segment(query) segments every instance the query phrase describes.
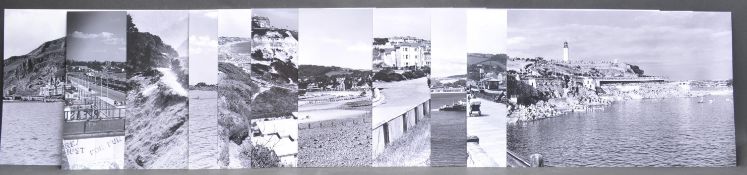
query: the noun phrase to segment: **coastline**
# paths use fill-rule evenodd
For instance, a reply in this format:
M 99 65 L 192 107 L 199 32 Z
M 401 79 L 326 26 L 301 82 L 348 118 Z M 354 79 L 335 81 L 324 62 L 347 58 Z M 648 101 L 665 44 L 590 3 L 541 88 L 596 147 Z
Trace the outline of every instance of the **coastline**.
M 593 110 L 601 107 L 605 107 L 619 101 L 654 99 L 685 98 L 694 98 L 708 96 L 718 96 L 733 95 L 733 87 L 729 86 L 725 87 L 708 87 L 708 89 L 690 90 L 673 90 L 673 88 L 665 86 L 644 85 L 639 87 L 646 87 L 642 90 L 639 89 L 627 91 L 614 91 L 614 89 L 624 89 L 616 86 L 603 87 L 602 89 L 610 93 L 602 95 L 591 95 L 571 97 L 552 98 L 546 101 L 541 101 L 535 104 L 527 106 L 512 104 L 508 117 L 508 123 L 526 122 L 557 117 L 566 114 L 579 111 Z

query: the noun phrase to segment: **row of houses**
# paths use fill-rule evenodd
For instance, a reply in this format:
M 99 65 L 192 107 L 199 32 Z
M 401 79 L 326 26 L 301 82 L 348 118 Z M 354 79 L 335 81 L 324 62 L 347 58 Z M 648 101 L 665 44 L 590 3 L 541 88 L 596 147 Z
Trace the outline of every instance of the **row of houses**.
M 429 40 L 422 39 L 408 36 L 408 37 L 375 38 L 374 45 L 374 65 L 380 65 L 380 68 L 393 68 L 400 69 L 413 67 L 417 68 L 430 67 L 431 61 L 431 44 Z
M 369 83 L 362 83 L 362 85 L 357 85 L 362 81 L 367 81 L 363 78 L 360 77 L 354 78 L 338 77 L 334 79 L 335 83 L 333 84 L 323 84 L 320 82 L 314 82 L 310 79 L 302 79 L 301 82 L 309 82 L 306 87 L 306 91 L 312 91 L 331 90 L 335 91 L 354 90 L 361 90 L 370 88 Z

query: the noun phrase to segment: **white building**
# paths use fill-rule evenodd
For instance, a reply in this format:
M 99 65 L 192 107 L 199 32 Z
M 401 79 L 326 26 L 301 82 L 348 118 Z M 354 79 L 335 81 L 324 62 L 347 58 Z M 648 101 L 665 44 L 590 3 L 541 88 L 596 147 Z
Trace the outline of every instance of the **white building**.
M 565 63 L 569 62 L 569 53 L 568 42 L 564 42 L 563 53 L 563 62 L 567 62 Z
M 379 52 L 377 56 L 381 58 L 373 64 L 380 64 L 385 67 L 390 67 L 400 69 L 413 66 L 419 68 L 430 66 L 430 46 L 429 41 L 412 37 L 395 37 L 389 38 L 387 43 L 374 45 L 375 50 Z

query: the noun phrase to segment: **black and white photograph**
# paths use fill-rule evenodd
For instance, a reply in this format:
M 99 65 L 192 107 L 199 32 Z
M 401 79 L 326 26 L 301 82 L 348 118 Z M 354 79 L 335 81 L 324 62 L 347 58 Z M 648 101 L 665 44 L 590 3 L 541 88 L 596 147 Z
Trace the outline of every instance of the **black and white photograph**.
M 221 167 L 218 164 L 218 139 L 218 120 L 217 115 L 218 105 L 217 101 L 218 53 L 218 10 L 191 10 L 189 13 L 189 46 L 188 50 L 189 68 L 189 113 L 188 117 L 189 129 L 188 133 L 189 143 L 189 169 L 216 169 Z
M 298 125 L 298 167 L 366 167 L 371 165 L 371 125 L 372 95 L 371 72 L 372 58 L 371 54 L 372 22 L 373 9 L 299 9 L 299 31 L 304 34 L 299 43 L 299 62 Z
M 260 89 L 256 89 L 251 103 L 250 132 L 249 136 L 254 147 L 252 155 L 252 167 L 258 168 L 281 167 L 296 167 L 298 152 L 298 117 L 293 114 L 298 111 L 298 68 L 299 32 L 298 9 L 253 9 L 251 19 L 252 24 L 251 39 L 251 80 Z
M 518 160 L 526 160 L 529 166 L 566 167 L 719 167 L 736 166 L 732 61 L 731 13 L 726 12 L 646 11 L 640 10 L 508 10 L 508 84 L 511 110 L 508 127 L 508 147 Z
M 126 78 L 126 49 L 127 45 L 126 20 L 126 11 L 72 11 L 67 13 L 67 36 L 65 40 L 66 73 L 64 89 L 65 102 L 63 132 L 63 169 L 122 169 L 127 167 L 125 161 L 125 121 L 127 114 L 127 102 L 128 82 Z
M 66 28 L 66 10 L 44 10 L 4 9 L 4 48 L 2 121 L 0 141 L 0 165 L 60 165 L 62 136 L 63 110 L 63 97 L 65 74 L 65 52 L 64 48 Z
M 431 50 L 430 31 L 430 10 L 422 8 L 402 8 L 384 9 L 378 8 L 373 10 L 373 46 L 372 50 L 373 62 L 372 123 L 372 149 L 374 167 L 425 167 L 430 166 L 430 91 L 429 87 L 431 83 L 428 78 L 430 74 Z
M 218 167 L 225 169 L 251 168 L 253 163 L 259 163 L 264 162 L 252 160 L 252 154 L 269 154 L 268 148 L 261 148 L 255 149 L 249 137 L 252 101 L 260 88 L 251 78 L 251 56 L 252 10 L 244 9 L 235 10 L 218 10 L 218 46 L 217 57 L 218 61 L 217 94 L 217 110 L 218 137 L 217 141 L 218 147 Z
M 430 79 L 431 102 L 432 108 L 430 124 L 430 144 L 431 148 L 430 161 L 432 167 L 465 167 L 467 162 L 467 131 L 466 102 L 467 52 L 467 9 L 454 9 L 431 9 L 431 27 L 432 49 L 431 63 L 432 67 Z
M 506 124 L 508 111 L 506 93 L 507 88 L 506 77 L 506 66 L 507 62 L 506 47 L 506 9 L 469 9 L 467 13 L 467 66 L 467 72 L 466 83 L 468 96 L 465 105 L 467 113 L 467 132 L 468 138 L 467 147 L 469 155 L 467 165 L 469 167 L 506 167 Z
M 125 167 L 129 169 L 188 169 L 189 153 L 188 134 L 189 129 L 188 114 L 188 99 L 189 79 L 188 75 L 189 37 L 189 11 L 173 10 L 149 11 L 132 10 L 127 12 L 126 24 L 127 36 L 127 62 L 126 71 L 130 88 L 127 98 L 126 136 Z

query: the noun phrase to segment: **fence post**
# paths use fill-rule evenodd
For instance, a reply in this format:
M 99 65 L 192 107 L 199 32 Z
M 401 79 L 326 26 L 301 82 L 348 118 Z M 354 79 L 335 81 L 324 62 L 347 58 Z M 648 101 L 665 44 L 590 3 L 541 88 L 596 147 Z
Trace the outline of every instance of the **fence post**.
M 544 166 L 544 162 L 543 158 L 541 154 L 532 154 L 530 157 L 530 167 L 542 167 Z

